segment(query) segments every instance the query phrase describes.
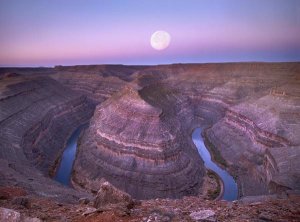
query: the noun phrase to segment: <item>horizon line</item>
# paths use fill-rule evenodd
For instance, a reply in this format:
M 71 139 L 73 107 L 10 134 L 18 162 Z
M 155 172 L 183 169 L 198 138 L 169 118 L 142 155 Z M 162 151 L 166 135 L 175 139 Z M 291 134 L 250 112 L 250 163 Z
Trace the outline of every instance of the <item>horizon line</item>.
M 43 66 L 39 65 L 27 66 L 15 65 L 17 66 L 5 65 L 0 65 L 0 68 L 50 68 L 65 67 L 84 66 L 150 66 L 159 66 L 178 65 L 185 65 L 214 64 L 228 64 L 247 63 L 300 63 L 300 59 L 296 61 L 234 61 L 214 62 L 181 62 L 173 63 L 143 64 L 132 64 L 112 63 L 101 63 L 97 64 L 93 63 L 89 64 L 83 64 L 65 65 L 61 65 Z

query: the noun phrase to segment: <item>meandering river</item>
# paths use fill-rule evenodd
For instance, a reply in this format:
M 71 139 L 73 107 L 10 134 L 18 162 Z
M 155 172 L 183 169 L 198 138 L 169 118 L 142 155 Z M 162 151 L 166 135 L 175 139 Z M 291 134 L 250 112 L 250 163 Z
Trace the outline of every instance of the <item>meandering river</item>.
M 212 160 L 210 153 L 206 147 L 203 141 L 203 139 L 201 135 L 202 129 L 200 128 L 196 128 L 193 132 L 192 137 L 193 141 L 197 148 L 200 155 L 204 162 L 205 166 L 205 167 L 213 171 L 220 177 L 223 182 L 224 188 L 222 199 L 230 201 L 235 200 L 237 199 L 238 195 L 238 188 L 236 183 L 233 177 L 225 170 L 221 168 L 215 163 Z
M 88 124 L 83 124 L 74 131 L 68 140 L 61 159 L 59 167 L 54 178 L 57 181 L 63 184 L 64 185 L 69 186 L 70 182 L 71 173 L 72 171 L 73 163 L 75 159 L 77 147 L 77 143 L 79 136 L 81 132 L 87 125 Z
M 205 146 L 201 134 L 201 128 L 196 128 L 193 132 L 192 137 L 193 141 L 197 148 L 199 153 L 205 164 L 205 167 L 213 171 L 220 177 L 223 182 L 224 187 L 223 198 L 225 200 L 231 201 L 237 199 L 238 194 L 238 190 L 237 185 L 235 181 L 231 175 L 225 170 L 221 168 L 216 164 L 212 161 L 211 156 L 208 150 Z M 62 155 L 62 158 L 54 179 L 63 184 L 69 186 L 72 169 L 74 160 L 76 155 L 77 143 L 80 133 L 87 124 L 84 124 L 77 128 L 72 134 L 68 140 L 66 146 Z

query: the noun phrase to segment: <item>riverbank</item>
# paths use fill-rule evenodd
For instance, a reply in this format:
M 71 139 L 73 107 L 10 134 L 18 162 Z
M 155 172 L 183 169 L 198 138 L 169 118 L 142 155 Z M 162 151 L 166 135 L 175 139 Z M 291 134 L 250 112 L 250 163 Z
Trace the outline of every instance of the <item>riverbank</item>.
M 200 196 L 208 200 L 221 200 L 224 193 L 224 185 L 221 179 L 215 172 L 208 169 L 205 171 L 207 172 L 205 178 L 204 176 L 204 181 L 201 189 L 200 190 Z
M 222 156 L 220 152 L 217 147 L 215 147 L 213 143 L 210 141 L 206 135 L 206 131 L 210 128 L 205 128 L 201 133 L 201 135 L 203 139 L 203 141 L 206 147 L 209 151 L 211 155 L 212 161 L 216 163 L 217 165 L 223 169 L 229 170 L 228 169 L 228 165 L 226 161 Z
M 210 127 L 209 128 L 205 128 L 202 133 L 202 137 L 205 145 L 210 152 L 211 152 L 212 160 L 217 163 L 220 167 L 227 170 L 227 171 L 231 173 L 237 184 L 238 188 L 238 199 L 242 197 L 242 193 L 241 191 L 242 189 L 241 184 L 239 180 L 239 178 L 235 171 L 230 169 L 226 161 L 221 155 L 221 154 L 218 150 L 218 148 L 213 145 L 208 138 L 206 134 L 206 132 Z M 224 163 L 225 161 L 225 165 Z
M 211 153 L 207 148 L 204 143 L 202 135 L 202 129 L 200 128 L 195 128 L 193 132 L 192 137 L 193 141 L 196 146 L 201 157 L 205 164 L 205 167 L 210 170 L 215 172 L 221 179 L 223 184 L 223 187 L 222 198 L 218 198 L 223 199 L 230 201 L 237 199 L 238 195 L 238 190 L 237 185 L 235 181 L 231 175 L 224 169 L 220 168 L 213 160 Z
M 62 154 L 60 158 L 59 164 L 57 164 L 56 169 L 55 176 L 52 178 L 66 186 L 71 186 L 72 183 L 70 181 L 73 166 L 76 155 L 77 147 L 79 138 L 85 128 L 87 127 L 88 123 L 84 123 L 75 129 L 70 136 L 69 136 Z

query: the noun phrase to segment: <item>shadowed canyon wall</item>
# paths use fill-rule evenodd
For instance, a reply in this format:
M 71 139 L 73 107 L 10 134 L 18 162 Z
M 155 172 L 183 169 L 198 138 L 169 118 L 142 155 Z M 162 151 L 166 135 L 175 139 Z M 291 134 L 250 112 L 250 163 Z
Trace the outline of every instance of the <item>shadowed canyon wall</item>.
M 68 137 L 77 126 L 89 120 L 93 113 L 94 106 L 87 100 L 86 96 L 76 93 L 63 86 L 51 78 L 44 76 L 24 76 L 16 74 L 1 75 L 0 102 L 1 111 L 0 128 L 0 133 L 1 185 L 7 185 L 16 186 L 21 185 L 25 187 L 29 190 L 45 196 L 54 196 L 58 193 L 62 193 L 62 189 L 52 180 L 48 176 L 50 171 L 55 167 L 54 163 L 58 161 L 64 145 Z M 65 191 L 65 194 L 69 194 L 73 191 Z
M 300 140 L 300 63 L 233 63 L 231 64 L 182 64 L 155 66 L 92 66 L 56 67 L 52 69 L 0 69 L 1 76 L 0 93 L 1 120 L 0 124 L 1 184 L 21 184 L 38 193 L 42 192 L 43 184 L 48 184 L 51 188 L 48 195 L 54 195 L 64 189 L 48 178 L 48 173 L 54 169 L 65 142 L 75 128 L 92 117 L 89 128 L 84 132 L 79 142 L 77 157 L 74 165 L 73 182 L 75 187 L 82 187 L 92 191 L 98 191 L 99 181 L 103 178 L 137 198 L 142 199 L 157 197 L 178 197 L 198 194 L 205 172 L 203 164 L 191 139 L 191 131 L 198 126 L 206 127 L 203 133 L 205 142 L 212 152 L 215 159 L 237 179 L 240 196 L 247 196 L 281 192 L 285 190 L 299 190 L 300 178 Z

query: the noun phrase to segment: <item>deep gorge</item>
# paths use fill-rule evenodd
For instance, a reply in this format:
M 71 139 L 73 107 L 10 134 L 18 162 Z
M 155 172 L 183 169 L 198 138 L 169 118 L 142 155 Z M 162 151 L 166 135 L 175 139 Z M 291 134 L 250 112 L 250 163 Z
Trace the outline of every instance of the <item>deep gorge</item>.
M 104 179 L 137 199 L 170 198 L 178 198 L 201 195 L 201 188 L 207 176 L 203 162 L 199 157 L 190 135 L 192 130 L 197 127 L 205 127 L 203 134 L 204 142 L 215 154 L 214 159 L 236 179 L 239 189 L 239 197 L 275 194 L 300 189 L 299 172 L 299 116 L 300 92 L 299 63 L 234 63 L 230 64 L 182 64 L 155 66 L 93 66 L 55 67 L 44 73 L 37 68 L 31 70 L 0 68 L 0 144 L 1 174 L 0 186 L 20 186 L 33 195 L 48 197 L 64 202 L 73 202 L 84 196 L 90 197 L 98 191 L 100 182 Z M 87 121 L 91 124 L 81 135 L 72 174 L 71 182 L 75 189 L 65 187 L 51 179 L 55 173 L 65 145 L 69 137 L 76 128 Z

